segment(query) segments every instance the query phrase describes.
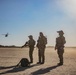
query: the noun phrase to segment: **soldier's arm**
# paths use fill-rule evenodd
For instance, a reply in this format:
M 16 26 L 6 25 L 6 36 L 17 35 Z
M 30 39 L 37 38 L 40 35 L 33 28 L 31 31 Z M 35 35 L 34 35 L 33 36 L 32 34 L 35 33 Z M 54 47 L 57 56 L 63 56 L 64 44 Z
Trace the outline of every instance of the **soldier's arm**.
M 65 36 L 64 38 L 64 45 L 66 43 Z
M 22 46 L 20 47 L 22 48 L 28 46 L 28 42 L 27 42 Z
M 63 39 L 63 45 L 62 43 L 63 47 L 66 42 L 65 38 L 65 36 Z
M 37 41 L 36 47 L 38 47 L 39 39 Z

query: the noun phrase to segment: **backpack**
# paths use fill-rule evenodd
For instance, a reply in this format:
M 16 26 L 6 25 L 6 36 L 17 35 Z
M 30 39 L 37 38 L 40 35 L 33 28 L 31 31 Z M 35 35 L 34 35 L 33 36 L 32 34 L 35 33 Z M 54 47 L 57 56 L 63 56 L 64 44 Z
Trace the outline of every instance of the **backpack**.
M 21 65 L 19 66 L 23 67 L 28 67 L 30 64 L 28 59 L 26 58 L 22 58 L 17 66 Z
M 45 46 L 47 43 L 47 39 L 48 38 L 44 37 Z

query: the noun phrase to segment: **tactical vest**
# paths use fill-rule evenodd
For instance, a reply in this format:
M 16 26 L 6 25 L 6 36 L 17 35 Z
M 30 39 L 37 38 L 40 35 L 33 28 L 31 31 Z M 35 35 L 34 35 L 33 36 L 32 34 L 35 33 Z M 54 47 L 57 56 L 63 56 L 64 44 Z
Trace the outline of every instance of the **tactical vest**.
M 64 35 L 63 37 L 60 37 L 56 38 L 56 46 L 57 48 L 62 47 L 64 47 L 65 42 L 66 43 Z
M 29 47 L 32 46 L 36 45 L 35 44 L 35 42 L 32 38 L 32 40 L 29 40 L 28 43 Z

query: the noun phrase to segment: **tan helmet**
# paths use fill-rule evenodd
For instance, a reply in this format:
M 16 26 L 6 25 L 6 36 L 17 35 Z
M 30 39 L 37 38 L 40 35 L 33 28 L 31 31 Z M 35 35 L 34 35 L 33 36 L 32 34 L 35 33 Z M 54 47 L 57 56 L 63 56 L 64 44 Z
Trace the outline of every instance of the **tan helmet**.
M 33 36 L 31 35 L 27 36 L 30 38 L 33 38 Z
M 63 34 L 65 33 L 61 30 L 59 31 L 56 32 L 62 34 Z

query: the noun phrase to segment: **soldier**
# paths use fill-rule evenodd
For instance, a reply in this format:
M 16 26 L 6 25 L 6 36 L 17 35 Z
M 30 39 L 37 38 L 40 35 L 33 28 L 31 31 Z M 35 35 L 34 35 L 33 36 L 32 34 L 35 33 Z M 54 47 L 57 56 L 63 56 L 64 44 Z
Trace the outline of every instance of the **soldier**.
M 29 38 L 29 40 L 21 47 L 28 46 L 29 46 L 29 51 L 30 63 L 33 63 L 33 53 L 35 42 L 35 40 L 34 40 L 32 35 L 28 36 Z
M 40 32 L 39 35 L 39 37 L 37 41 L 37 46 L 39 50 L 38 51 L 39 62 L 36 63 L 38 64 L 44 64 L 45 60 L 45 55 L 44 55 L 47 42 L 47 38 L 44 36 L 42 32 Z
M 61 30 L 62 31 L 57 31 L 58 34 L 59 32 L 59 37 L 56 38 L 56 40 L 55 51 L 57 49 L 58 56 L 60 60 L 61 61 L 57 64 L 59 65 L 63 65 L 63 59 L 64 47 L 65 42 L 66 43 L 64 35 L 63 37 L 64 32 Z

